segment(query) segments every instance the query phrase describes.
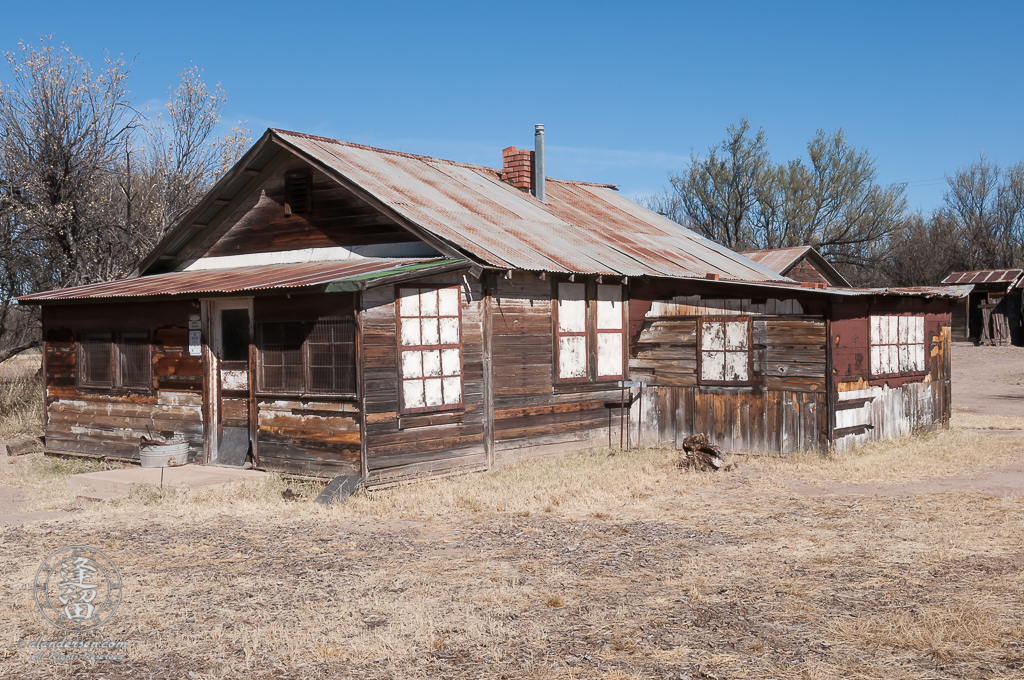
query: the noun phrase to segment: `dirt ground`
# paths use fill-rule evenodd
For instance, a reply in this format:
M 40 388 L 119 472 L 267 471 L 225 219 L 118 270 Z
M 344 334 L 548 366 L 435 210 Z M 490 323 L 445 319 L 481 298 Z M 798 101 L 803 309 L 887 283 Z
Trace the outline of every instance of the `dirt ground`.
M 1008 416 L 1024 416 L 1024 347 L 1002 346 L 975 346 L 965 343 L 958 343 L 953 346 L 952 375 L 952 395 L 954 410 L 965 413 Z
M 281 480 L 208 498 L 184 499 L 143 492 L 121 501 L 68 508 L 65 486 L 68 469 L 34 455 L 0 469 L 0 494 L 16 489 L 0 511 L 70 512 L 63 517 L 0 527 L 0 585 L 7 611 L 0 619 L 0 676 L 22 678 L 159 679 L 382 678 L 1022 678 L 1024 669 L 1024 437 L 1021 432 L 975 430 L 990 407 L 1018 408 L 1016 371 L 982 373 L 1016 356 L 1006 348 L 956 348 L 954 370 L 981 383 L 977 388 L 954 384 L 955 407 L 976 417 L 972 425 L 830 457 L 808 454 L 785 459 L 742 458 L 738 471 L 715 475 L 678 470 L 674 451 L 605 452 L 360 495 L 328 510 L 309 502 L 317 487 Z M 90 545 L 109 555 L 124 577 L 124 599 L 112 621 L 92 634 L 68 637 L 127 641 L 124 661 L 38 661 L 19 642 L 62 638 L 37 612 L 30 585 L 41 560 L 56 547 Z M 299 501 L 282 499 L 285 487 L 300 495 Z M 1023 411 L 996 410 L 996 416 L 1024 415 Z

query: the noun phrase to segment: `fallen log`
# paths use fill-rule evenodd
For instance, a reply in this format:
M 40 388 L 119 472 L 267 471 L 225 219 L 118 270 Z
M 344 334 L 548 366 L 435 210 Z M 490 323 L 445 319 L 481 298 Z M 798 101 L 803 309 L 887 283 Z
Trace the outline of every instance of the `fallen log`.
M 43 450 L 43 437 L 30 437 L 21 439 L 0 442 L 0 455 L 4 454 L 13 457 L 32 453 Z
M 720 447 L 712 443 L 706 435 L 699 433 L 687 437 L 682 443 L 683 452 L 677 463 L 677 467 L 705 471 L 723 471 L 733 469 L 735 464 L 726 462 L 725 457 Z

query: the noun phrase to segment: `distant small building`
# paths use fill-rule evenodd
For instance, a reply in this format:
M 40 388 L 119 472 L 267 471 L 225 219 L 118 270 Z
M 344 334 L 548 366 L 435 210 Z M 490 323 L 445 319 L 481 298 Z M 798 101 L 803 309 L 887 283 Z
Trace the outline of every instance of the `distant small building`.
M 983 336 L 984 316 L 983 307 L 988 307 L 994 321 L 989 325 L 989 337 L 998 336 L 1000 331 L 991 325 L 1006 324 L 1011 343 L 1018 345 L 1024 344 L 1024 332 L 1022 324 L 1020 283 L 1024 282 L 1024 269 L 995 269 L 991 270 L 959 271 L 951 273 L 942 281 L 942 285 L 972 285 L 973 289 L 969 296 L 960 300 L 953 310 L 951 331 L 953 340 L 979 342 Z
M 849 282 L 811 245 L 787 248 L 766 249 L 742 252 L 741 254 L 778 274 L 799 282 L 823 283 L 829 286 L 850 287 Z

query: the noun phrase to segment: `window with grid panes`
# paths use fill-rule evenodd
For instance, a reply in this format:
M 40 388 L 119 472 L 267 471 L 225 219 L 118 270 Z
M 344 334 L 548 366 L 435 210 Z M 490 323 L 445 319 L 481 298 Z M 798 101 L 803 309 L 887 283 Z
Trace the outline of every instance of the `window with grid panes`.
M 625 334 L 623 288 L 618 284 L 596 284 L 596 299 L 588 293 L 588 284 L 581 282 L 558 282 L 556 292 L 556 365 L 557 377 L 560 382 L 582 382 L 623 379 L 625 372 Z M 591 367 L 591 354 L 595 359 L 597 364 Z
M 257 370 L 259 391 L 266 393 L 297 394 L 355 394 L 354 320 L 350 318 L 327 317 L 312 321 L 285 321 L 263 322 L 257 324 Z
M 403 412 L 411 412 L 460 408 L 463 403 L 461 340 L 461 292 L 459 286 L 447 287 L 399 286 L 397 290 L 398 331 L 400 348 L 399 367 L 401 388 L 400 392 Z
M 871 374 L 877 376 L 921 373 L 927 371 L 926 344 L 923 316 L 872 315 L 869 320 L 870 330 Z
M 699 364 L 699 375 L 701 384 L 737 385 L 750 383 L 751 345 L 751 319 L 745 319 L 702 319 L 698 320 Z
M 150 389 L 152 380 L 152 356 L 148 333 L 141 331 L 114 332 L 85 332 L 78 335 L 78 383 L 80 387 L 103 389 Z

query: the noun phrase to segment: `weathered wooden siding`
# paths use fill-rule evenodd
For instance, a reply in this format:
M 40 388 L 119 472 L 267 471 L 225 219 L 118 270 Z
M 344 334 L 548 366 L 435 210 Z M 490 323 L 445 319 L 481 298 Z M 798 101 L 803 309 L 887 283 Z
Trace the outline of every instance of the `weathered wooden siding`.
M 257 412 L 257 449 L 262 467 L 292 474 L 327 477 L 360 474 L 360 416 L 357 396 L 273 394 L 262 388 L 257 380 L 256 406 Z M 271 321 L 312 321 L 325 317 L 351 318 L 355 310 L 355 296 L 350 293 L 330 294 L 297 294 L 258 297 L 254 301 L 255 324 Z
M 719 295 L 684 294 L 677 289 L 668 291 L 649 288 L 639 290 L 631 309 L 631 329 L 635 333 L 630 363 L 631 378 L 648 381 L 642 437 L 647 437 L 650 429 L 660 442 L 678 445 L 690 434 L 705 433 L 726 450 L 784 453 L 826 447 L 828 426 L 826 332 L 825 320 L 812 312 L 822 309 L 817 301 L 794 298 L 724 298 Z M 750 386 L 711 386 L 698 384 L 697 322 L 703 317 L 751 317 L 752 331 L 752 372 Z M 658 298 L 644 302 L 644 296 L 658 294 Z
M 419 240 L 406 230 L 324 174 L 314 170 L 298 158 L 287 163 L 266 182 L 263 187 L 238 208 L 209 236 L 196 255 L 211 257 L 284 251 L 298 249 L 408 242 Z M 295 170 L 310 170 L 312 179 L 311 211 L 285 215 L 285 176 Z
M 832 349 L 833 379 L 830 383 L 834 399 L 833 448 L 843 450 L 871 441 L 877 441 L 944 426 L 951 415 L 951 315 L 955 306 L 962 305 L 963 301 L 907 299 L 900 302 L 885 298 L 872 302 L 864 300 L 834 304 L 830 343 Z M 926 370 L 923 374 L 884 378 L 872 377 L 870 354 L 870 315 L 924 316 Z
M 380 485 L 415 477 L 487 469 L 484 441 L 482 329 L 483 293 L 478 280 L 457 274 L 422 279 L 417 284 L 457 285 L 461 287 L 462 307 L 461 325 L 464 409 L 400 415 L 396 292 L 393 286 L 375 288 L 362 293 L 361 325 L 363 356 L 363 402 L 365 413 L 366 483 Z
M 349 400 L 318 398 L 276 398 L 261 396 L 257 398 L 258 414 L 258 450 L 261 464 L 268 469 L 283 471 L 294 474 L 331 477 L 344 474 L 360 474 L 360 436 L 358 404 L 355 399 Z
M 611 426 L 614 443 L 619 441 L 619 409 L 610 409 L 607 404 L 620 402 L 621 392 L 611 382 L 556 385 L 554 377 L 552 311 L 552 282 L 524 272 L 514 272 L 511 280 L 501 277 L 496 280 L 492 293 L 492 356 L 494 391 L 494 452 L 496 466 L 519 459 L 607 444 Z
M 786 276 L 796 281 L 805 282 L 822 283 L 832 285 L 833 282 L 806 257 L 804 257 L 788 271 L 786 272 Z
M 189 356 L 187 346 L 188 316 L 199 313 L 198 304 L 183 302 L 72 305 L 44 306 L 43 313 L 45 393 L 46 407 L 46 452 L 138 461 L 140 437 L 154 435 L 184 434 L 190 442 L 190 460 L 202 459 L 202 366 L 198 358 Z M 76 336 L 83 331 L 106 331 L 142 330 L 149 331 L 152 345 L 153 382 L 149 390 L 131 390 L 118 393 L 76 387 Z

